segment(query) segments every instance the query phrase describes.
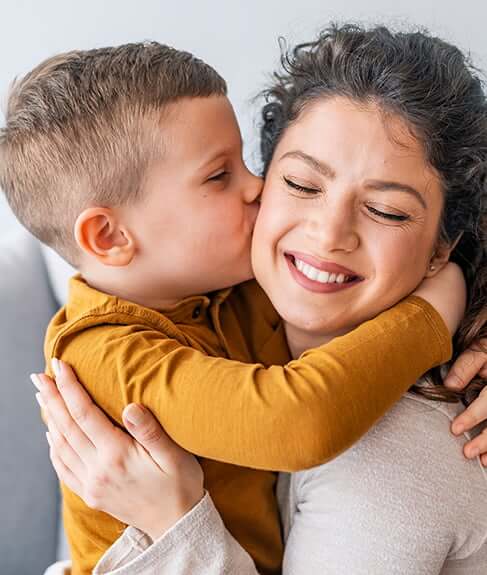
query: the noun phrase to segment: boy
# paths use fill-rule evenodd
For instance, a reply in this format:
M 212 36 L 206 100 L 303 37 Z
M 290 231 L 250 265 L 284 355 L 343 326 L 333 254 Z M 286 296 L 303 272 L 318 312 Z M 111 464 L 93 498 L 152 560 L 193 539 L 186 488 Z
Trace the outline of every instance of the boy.
M 119 424 L 124 405 L 135 401 L 149 406 L 175 441 L 201 457 L 207 488 L 230 531 L 250 553 L 261 573 L 279 573 L 282 545 L 274 491 L 275 475 L 262 469 L 291 471 L 316 465 L 330 459 L 355 442 L 427 369 L 448 359 L 451 349 L 449 334 L 439 315 L 420 298 L 410 298 L 347 336 L 303 355 L 300 360 L 288 363 L 289 354 L 278 316 L 256 284 L 251 282 L 250 243 L 262 183 L 242 163 L 240 133 L 221 77 L 210 67 L 188 54 L 152 42 L 64 54 L 42 63 L 14 87 L 8 103 L 7 122 L 0 141 L 0 182 L 14 211 L 25 226 L 79 269 L 82 275 L 71 279 L 69 301 L 50 323 L 45 344 L 46 362 L 55 357 L 71 364 L 96 402 Z M 105 514 L 92 510 L 63 486 L 65 525 L 72 553 L 74 575 L 90 573 L 100 556 L 118 537 L 125 526 Z

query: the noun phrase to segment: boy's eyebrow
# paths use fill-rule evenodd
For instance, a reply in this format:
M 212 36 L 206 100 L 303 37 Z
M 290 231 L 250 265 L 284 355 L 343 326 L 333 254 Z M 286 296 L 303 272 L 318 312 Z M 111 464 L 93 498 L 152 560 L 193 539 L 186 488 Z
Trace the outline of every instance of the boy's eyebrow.
M 368 180 L 364 187 L 378 191 L 383 191 L 394 190 L 410 194 L 418 200 L 424 209 L 427 209 L 427 205 L 423 195 L 416 189 L 410 185 L 393 181 L 373 180 Z M 281 155 L 280 160 L 288 157 L 302 160 L 325 177 L 332 179 L 336 178 L 336 173 L 328 164 L 313 157 L 299 150 L 293 150 Z
M 228 156 L 235 152 L 236 146 L 228 146 L 217 150 L 203 162 L 201 164 L 198 169 L 199 171 L 203 171 L 207 166 L 215 162 L 219 159 L 225 156 Z M 242 149 L 243 143 L 242 139 L 239 142 L 240 149 Z
M 223 148 L 225 149 L 218 150 L 210 156 L 208 156 L 206 160 L 199 165 L 198 171 L 202 171 L 213 164 L 218 160 L 226 156 L 229 156 L 235 151 L 231 148 Z

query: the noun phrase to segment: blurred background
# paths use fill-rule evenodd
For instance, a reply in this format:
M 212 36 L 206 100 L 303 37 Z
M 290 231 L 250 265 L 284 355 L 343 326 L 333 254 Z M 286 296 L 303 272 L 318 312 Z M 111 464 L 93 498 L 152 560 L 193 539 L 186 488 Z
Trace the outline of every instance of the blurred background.
M 475 0 L 458 1 L 454 0 L 414 0 L 393 3 L 387 0 L 369 0 L 365 3 L 358 0 L 235 0 L 228 1 L 206 0 L 165 1 L 161 0 L 48 0 L 3 0 L 0 9 L 2 28 L 0 36 L 0 101 L 3 109 L 9 85 L 16 76 L 22 75 L 42 60 L 60 51 L 89 48 L 151 39 L 193 52 L 215 67 L 228 80 L 230 96 L 240 121 L 245 143 L 245 155 L 250 167 L 256 167 L 258 108 L 251 100 L 265 85 L 266 78 L 278 62 L 279 52 L 278 37 L 282 36 L 291 42 L 310 39 L 324 25 L 332 20 L 383 23 L 394 26 L 423 26 L 471 53 L 474 62 L 482 69 L 487 69 L 487 5 Z M 0 239 L 16 229 L 18 225 L 0 193 Z

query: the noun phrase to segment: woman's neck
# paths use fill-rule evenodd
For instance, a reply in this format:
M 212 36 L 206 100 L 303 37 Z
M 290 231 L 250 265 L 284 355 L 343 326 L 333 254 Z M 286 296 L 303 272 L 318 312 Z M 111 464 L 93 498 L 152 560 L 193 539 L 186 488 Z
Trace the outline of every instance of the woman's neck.
M 284 327 L 288 345 L 292 358 L 296 359 L 306 350 L 320 346 L 327 343 L 336 337 L 344 335 L 352 330 L 345 330 L 340 333 L 325 334 L 321 333 L 310 332 L 285 322 L 284 323 Z

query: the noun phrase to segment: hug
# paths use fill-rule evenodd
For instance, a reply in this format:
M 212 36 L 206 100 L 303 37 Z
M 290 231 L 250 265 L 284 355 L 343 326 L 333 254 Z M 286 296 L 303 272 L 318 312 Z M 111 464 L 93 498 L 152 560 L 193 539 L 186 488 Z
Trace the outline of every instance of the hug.
M 262 178 L 250 172 L 242 159 L 242 140 L 224 80 L 213 68 L 191 54 L 152 42 L 64 53 L 45 61 L 13 85 L 0 138 L 0 184 L 20 223 L 76 268 L 66 304 L 52 319 L 45 338 L 46 374 L 32 375 L 48 434 L 51 459 L 62 486 L 64 523 L 71 553 L 71 566 L 57 566 L 59 572 L 107 574 L 331 574 L 471 575 L 487 573 L 487 434 L 480 432 L 487 415 L 487 326 L 487 101 L 480 75 L 458 48 L 423 31 L 394 32 L 384 27 L 330 25 L 313 40 L 286 50 L 262 101 L 260 136 Z

